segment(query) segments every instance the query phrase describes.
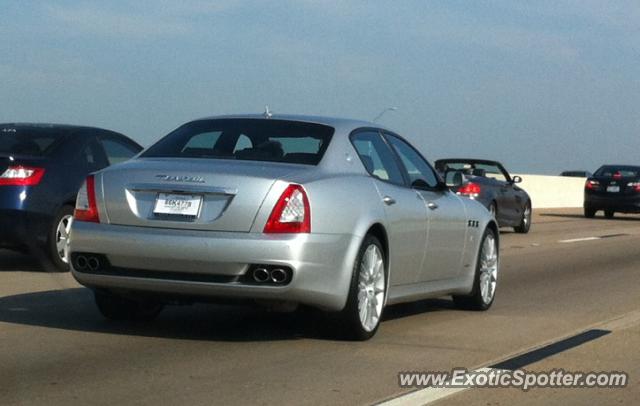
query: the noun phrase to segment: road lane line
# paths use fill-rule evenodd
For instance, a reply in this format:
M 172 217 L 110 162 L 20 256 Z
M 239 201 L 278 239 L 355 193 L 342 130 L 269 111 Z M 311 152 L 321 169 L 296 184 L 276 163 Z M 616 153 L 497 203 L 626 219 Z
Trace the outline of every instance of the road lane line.
M 622 330 L 634 327 L 640 324 L 640 310 L 636 310 L 625 314 L 604 323 L 598 325 L 598 329 L 599 328 L 615 331 Z
M 420 389 L 391 399 L 377 404 L 377 406 L 420 406 L 429 404 L 452 395 L 470 389 L 457 387 L 453 388 L 430 388 Z M 487 373 L 496 369 L 485 367 L 470 371 L 465 375 L 469 375 L 480 372 L 485 372 Z
M 593 236 L 591 237 L 576 238 L 572 239 L 560 240 L 557 242 L 562 243 L 570 243 L 586 241 L 598 240 L 602 238 Z
M 516 355 L 488 367 L 484 367 L 469 371 L 466 375 L 472 375 L 479 372 L 484 373 L 488 373 L 494 371 L 498 372 L 507 370 L 512 371 L 516 370 L 566 351 L 607 335 L 611 333 L 611 330 L 597 329 L 590 329 L 566 338 L 554 341 L 546 345 L 532 349 L 523 353 Z M 457 387 L 451 388 L 443 387 L 428 387 L 407 393 L 377 404 L 377 406 L 385 406 L 426 405 L 471 388 Z M 621 319 L 625 319 L 626 324 L 640 320 L 640 316 L 635 313 L 625 317 L 614 320 L 620 322 Z
M 611 333 L 611 330 L 597 329 L 591 329 L 567 338 L 552 343 L 547 345 L 510 358 L 490 366 L 495 369 L 512 370 L 520 369 L 524 367 L 586 343 L 604 336 Z

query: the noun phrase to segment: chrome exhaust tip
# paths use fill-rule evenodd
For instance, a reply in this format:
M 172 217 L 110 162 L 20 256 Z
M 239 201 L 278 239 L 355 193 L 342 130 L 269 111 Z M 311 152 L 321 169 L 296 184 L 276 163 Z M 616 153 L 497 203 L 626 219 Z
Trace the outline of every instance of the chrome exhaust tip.
M 267 282 L 269 280 L 270 276 L 269 272 L 264 268 L 256 268 L 253 272 L 253 277 L 254 281 L 261 283 Z
M 276 268 L 272 270 L 270 274 L 272 282 L 277 283 L 282 283 L 286 281 L 288 276 L 286 271 L 280 268 Z
M 88 264 L 87 258 L 85 256 L 81 255 L 77 257 L 75 263 L 75 267 L 80 270 L 83 270 L 87 268 Z
M 90 257 L 87 262 L 87 264 L 89 268 L 91 271 L 95 271 L 99 269 L 100 267 L 100 262 L 98 258 L 94 257 Z

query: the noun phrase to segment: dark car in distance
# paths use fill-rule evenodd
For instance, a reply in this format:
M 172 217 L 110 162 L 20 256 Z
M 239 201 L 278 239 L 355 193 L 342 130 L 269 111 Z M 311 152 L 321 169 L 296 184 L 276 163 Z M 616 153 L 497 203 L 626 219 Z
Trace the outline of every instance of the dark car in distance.
M 103 129 L 79 126 L 47 124 L 5 123 L 0 125 L 0 230 L 0 248 L 22 251 L 34 255 L 50 269 L 65 271 L 69 269 L 68 233 L 70 229 L 77 193 L 87 174 L 129 159 L 142 150 L 140 145 L 121 134 Z
M 559 176 L 568 177 L 577 177 L 588 178 L 592 176 L 592 173 L 588 171 L 584 170 L 567 170 L 569 171 L 565 171 L 561 172 Z
M 593 218 L 598 210 L 603 210 L 606 218 L 613 218 L 616 212 L 625 213 L 640 213 L 640 166 L 626 165 L 604 165 L 597 170 L 593 176 L 589 177 L 585 183 L 584 200 L 584 215 L 588 218 Z
M 478 201 L 484 205 L 489 211 L 493 213 L 500 227 L 513 227 L 517 233 L 528 233 L 531 226 L 532 205 L 530 197 L 525 190 L 516 185 L 523 180 L 518 176 L 511 176 L 500 162 L 480 159 L 450 158 L 435 161 L 435 167 L 441 173 L 450 189 L 458 194 Z

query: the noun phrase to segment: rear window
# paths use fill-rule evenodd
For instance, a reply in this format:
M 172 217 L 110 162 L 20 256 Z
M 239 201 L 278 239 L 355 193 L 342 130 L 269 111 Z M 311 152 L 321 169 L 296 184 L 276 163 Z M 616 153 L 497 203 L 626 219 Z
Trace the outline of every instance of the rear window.
M 66 135 L 58 130 L 46 128 L 24 128 L 4 127 L 0 129 L 0 154 L 6 155 L 29 156 L 43 156 L 48 154 Z
M 270 119 L 219 119 L 217 120 L 202 120 L 188 123 L 169 134 L 145 151 L 140 157 L 165 157 L 243 160 L 277 162 L 317 165 L 321 160 L 334 132 L 332 127 L 319 124 Z
M 595 176 L 602 177 L 613 177 L 613 175 L 618 174 L 623 177 L 638 177 L 640 171 L 640 167 L 630 166 L 604 166 L 596 171 Z

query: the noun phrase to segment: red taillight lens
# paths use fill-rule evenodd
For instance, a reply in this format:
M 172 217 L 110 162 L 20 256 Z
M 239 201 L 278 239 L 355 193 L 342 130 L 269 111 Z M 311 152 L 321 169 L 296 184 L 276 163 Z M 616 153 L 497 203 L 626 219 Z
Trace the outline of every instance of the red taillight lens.
M 629 182 L 627 185 L 628 188 L 634 188 L 632 189 L 636 192 L 640 192 L 640 182 Z
M 76 205 L 74 212 L 74 221 L 96 222 L 97 223 L 100 221 L 95 196 L 95 180 L 93 175 L 89 175 L 80 189 L 77 196 Z
M 599 186 L 599 182 L 595 180 L 587 180 L 585 184 L 585 189 L 594 190 L 598 188 Z
M 285 190 L 274 207 L 264 229 L 264 233 L 310 233 L 311 229 L 311 217 L 309 201 L 306 193 L 304 189 L 301 185 L 291 184 Z
M 480 194 L 481 190 L 481 189 L 480 185 L 472 182 L 471 182 L 459 188 L 457 193 L 461 195 L 476 197 Z
M 9 166 L 0 177 L 0 185 L 11 186 L 33 186 L 39 184 L 45 172 L 45 168 L 23 166 L 19 165 L 20 166 Z

